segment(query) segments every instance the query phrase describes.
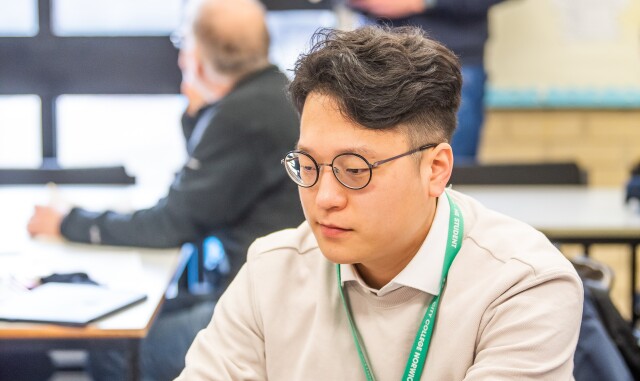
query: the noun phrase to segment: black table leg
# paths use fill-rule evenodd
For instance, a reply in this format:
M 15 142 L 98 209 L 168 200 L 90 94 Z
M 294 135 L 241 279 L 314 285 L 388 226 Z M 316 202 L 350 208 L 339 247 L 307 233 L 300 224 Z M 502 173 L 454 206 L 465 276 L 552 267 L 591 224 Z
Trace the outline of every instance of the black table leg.
M 633 329 L 638 319 L 638 314 L 636 310 L 635 302 L 636 298 L 637 272 L 637 250 L 640 242 L 633 242 L 630 244 L 631 254 L 631 283 L 630 288 L 631 294 L 631 325 Z
M 137 381 L 141 380 L 140 367 L 140 352 L 140 339 L 132 339 L 127 341 L 128 353 L 128 379 L 131 381 Z

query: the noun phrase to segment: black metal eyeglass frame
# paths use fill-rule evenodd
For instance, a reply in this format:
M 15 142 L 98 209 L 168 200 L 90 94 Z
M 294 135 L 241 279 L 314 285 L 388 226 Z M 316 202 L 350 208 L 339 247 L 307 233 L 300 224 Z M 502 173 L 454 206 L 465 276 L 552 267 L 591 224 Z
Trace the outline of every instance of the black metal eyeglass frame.
M 299 186 L 306 188 L 312 187 L 318 182 L 320 175 L 320 168 L 323 166 L 331 167 L 332 172 L 339 183 L 349 189 L 356 190 L 362 189 L 370 183 L 372 176 L 372 171 L 381 165 L 400 158 L 406 156 L 431 148 L 435 147 L 440 143 L 429 143 L 401 154 L 385 159 L 370 163 L 362 155 L 354 153 L 343 153 L 336 156 L 330 164 L 326 163 L 318 163 L 311 155 L 304 151 L 298 150 L 289 151 L 286 156 L 281 160 L 281 164 L 285 166 L 285 170 L 291 179 Z M 359 187 L 350 186 L 341 181 L 336 172 L 338 169 L 334 165 L 335 160 L 346 155 L 350 155 L 358 157 L 364 161 L 368 168 L 369 172 L 369 177 L 366 183 Z M 287 156 L 291 154 L 301 154 L 307 156 L 314 164 L 316 168 L 316 177 L 312 184 L 308 185 L 300 183 L 291 173 L 286 167 L 287 163 Z

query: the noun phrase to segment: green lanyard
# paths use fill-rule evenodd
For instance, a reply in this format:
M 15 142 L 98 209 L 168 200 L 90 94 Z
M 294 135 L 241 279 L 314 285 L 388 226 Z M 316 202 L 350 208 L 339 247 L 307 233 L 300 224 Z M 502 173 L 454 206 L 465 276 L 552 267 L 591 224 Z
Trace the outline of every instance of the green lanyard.
M 415 381 L 420 380 L 429 347 L 441 294 L 444 287 L 449 269 L 459 250 L 461 245 L 461 239 L 464 225 L 462 215 L 458 207 L 447 194 L 450 207 L 450 214 L 447 244 L 443 266 L 439 293 L 431 301 L 415 337 L 411 353 L 408 359 L 403 376 L 402 381 Z M 364 345 L 356 327 L 345 298 L 342 286 L 340 270 L 340 265 L 336 264 L 337 275 L 339 292 L 347 315 L 352 335 L 367 381 L 375 381 L 364 347 Z

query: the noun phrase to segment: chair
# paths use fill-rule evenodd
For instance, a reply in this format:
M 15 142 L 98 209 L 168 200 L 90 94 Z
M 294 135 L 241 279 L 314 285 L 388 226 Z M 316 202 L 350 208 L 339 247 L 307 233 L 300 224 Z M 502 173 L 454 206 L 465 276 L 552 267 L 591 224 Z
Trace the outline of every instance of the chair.
M 463 162 L 454 164 L 450 183 L 454 185 L 587 185 L 587 174 L 574 162 L 540 163 L 506 163 L 482 164 L 475 162 Z
M 598 288 L 592 288 L 585 283 L 584 292 L 584 303 L 579 336 L 574 358 L 574 374 L 575 381 L 600 381 L 605 380 L 630 381 L 634 379 L 632 371 L 618 344 L 610 334 L 601 316 L 592 290 L 608 295 Z M 630 329 L 623 321 L 622 329 Z
M 612 269 L 607 265 L 586 256 L 577 256 L 570 259 L 571 262 L 578 273 L 578 274 L 585 284 L 600 289 L 604 290 L 608 293 L 613 285 L 614 273 Z
M 640 352 L 631 328 L 628 323 L 621 315 L 611 300 L 609 293 L 613 283 L 614 273 L 610 267 L 603 263 L 585 256 L 577 256 L 569 259 L 583 281 L 585 295 L 580 334 L 574 359 L 575 363 L 574 374 L 576 381 L 622 380 L 638 379 L 640 375 Z

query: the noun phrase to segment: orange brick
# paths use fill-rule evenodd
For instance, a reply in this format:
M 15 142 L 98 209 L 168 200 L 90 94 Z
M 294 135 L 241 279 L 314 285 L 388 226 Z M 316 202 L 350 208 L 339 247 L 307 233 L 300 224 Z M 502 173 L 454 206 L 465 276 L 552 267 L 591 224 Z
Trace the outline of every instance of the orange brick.
M 625 159 L 626 163 L 628 163 L 635 164 L 640 163 L 640 143 L 638 142 L 629 142 L 629 144 L 626 144 L 623 149 Z
M 621 169 L 614 169 L 604 170 L 594 169 L 588 172 L 589 184 L 595 186 L 608 186 L 619 187 L 624 186 L 628 180 L 628 171 Z
M 529 114 L 524 114 L 519 117 L 513 117 L 509 122 L 508 126 L 510 135 L 517 139 L 525 138 L 523 139 L 537 138 L 545 136 L 545 131 L 544 126 L 550 124 L 550 115 L 543 113 L 527 113 Z
M 600 111 L 591 113 L 587 118 L 586 122 L 587 128 L 587 133 L 597 138 L 614 137 L 619 137 L 627 139 L 636 139 L 640 144 L 640 111 L 635 111 L 619 110 L 617 111 Z
M 570 111 L 555 111 L 547 112 L 547 116 L 543 121 L 543 127 L 545 135 L 557 138 L 574 138 L 583 134 L 585 115 L 582 111 Z
M 498 138 L 502 138 L 507 136 L 506 128 L 504 122 L 504 120 L 499 117 L 495 117 L 486 118 L 483 126 L 482 135 L 482 139 L 484 140 Z
M 582 142 L 576 146 L 576 155 L 586 161 L 593 162 L 620 163 L 624 160 L 624 153 L 620 146 L 620 142 L 610 141 L 603 142 L 595 140 L 588 140 Z
M 479 157 L 482 162 L 515 162 L 538 161 L 543 161 L 545 158 L 543 146 L 531 146 L 527 147 L 515 145 L 503 145 L 498 147 L 487 147 L 481 151 Z
M 586 163 L 580 163 L 580 156 L 578 152 L 582 149 L 581 147 L 581 143 L 573 141 L 574 142 L 564 143 L 554 142 L 549 144 L 546 150 L 549 160 L 560 161 L 574 161 L 584 165 Z

